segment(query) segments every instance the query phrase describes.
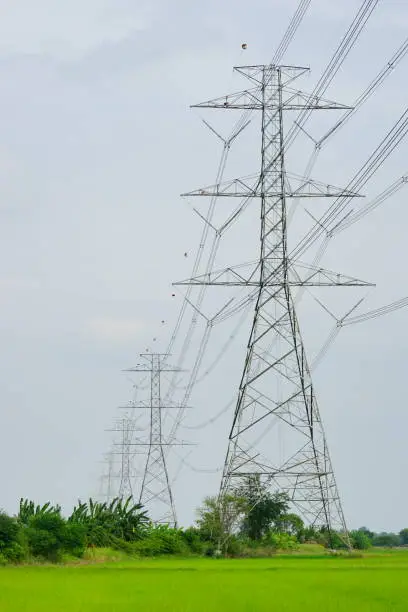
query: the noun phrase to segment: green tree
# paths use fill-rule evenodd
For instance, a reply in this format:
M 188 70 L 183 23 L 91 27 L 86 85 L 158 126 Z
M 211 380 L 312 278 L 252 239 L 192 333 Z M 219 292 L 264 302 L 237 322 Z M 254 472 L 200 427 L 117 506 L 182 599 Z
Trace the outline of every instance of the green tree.
M 403 528 L 399 533 L 400 538 L 402 546 L 403 545 L 408 545 L 408 528 Z
M 369 549 L 372 545 L 372 541 L 365 531 L 358 529 L 360 530 L 355 530 L 350 532 L 350 537 L 351 543 L 354 548 L 358 550 L 364 550 Z
M 304 528 L 304 523 L 302 519 L 298 515 L 291 513 L 287 514 L 282 514 L 275 522 L 275 531 L 280 533 L 284 533 L 295 536 L 299 540 L 303 536 Z
M 283 492 L 270 493 L 267 488 L 262 482 L 259 475 L 252 475 L 247 478 L 245 483 L 237 489 L 237 495 L 246 501 L 247 509 L 241 525 L 241 533 L 252 540 L 258 541 L 270 531 L 273 526 L 278 524 L 281 519 L 287 512 L 289 505 L 288 495 Z
M 366 527 L 364 526 L 362 527 L 361 527 L 356 531 L 363 533 L 372 541 L 375 535 L 375 533 Z
M 379 534 L 375 534 L 373 541 L 373 546 L 378 547 L 395 547 L 399 546 L 401 542 L 400 540 L 400 536 L 394 533 L 389 533 L 383 532 Z
M 225 553 L 228 541 L 232 534 L 237 531 L 247 508 L 246 500 L 238 496 L 232 495 L 226 495 L 219 498 L 215 497 L 208 497 L 204 499 L 203 504 L 197 511 L 197 525 L 202 539 L 212 543 L 216 548 L 220 547 Z

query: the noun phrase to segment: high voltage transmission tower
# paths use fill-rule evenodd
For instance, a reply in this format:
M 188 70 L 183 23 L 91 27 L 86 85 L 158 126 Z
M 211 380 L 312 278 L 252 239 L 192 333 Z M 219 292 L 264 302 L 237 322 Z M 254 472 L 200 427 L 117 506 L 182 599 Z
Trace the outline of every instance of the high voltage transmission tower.
M 253 82 L 250 89 L 195 105 L 202 108 L 259 110 L 261 114 L 261 173 L 252 179 L 239 179 L 190 192 L 187 196 L 218 196 L 243 198 L 246 204 L 251 197 L 259 199 L 260 225 L 260 255 L 256 265 L 237 266 L 195 277 L 176 284 L 192 285 L 245 286 L 257 291 L 256 303 L 237 400 L 228 441 L 228 446 L 220 489 L 220 496 L 233 492 L 249 479 L 273 490 L 287 492 L 294 508 L 307 524 L 343 532 L 348 542 L 347 530 L 342 507 L 295 309 L 293 292 L 297 287 L 342 286 L 368 286 L 365 282 L 311 266 L 299 265 L 288 253 L 287 230 L 287 199 L 311 197 L 347 198 L 356 197 L 357 193 L 290 174 L 286 171 L 285 158 L 284 115 L 285 111 L 344 110 L 349 108 L 314 95 L 309 96 L 290 85 L 309 69 L 299 67 L 271 65 L 237 67 L 236 70 Z
M 118 492 L 118 496 L 122 498 L 128 498 L 129 496 L 133 496 L 132 477 L 133 468 L 132 465 L 132 456 L 133 452 L 132 445 L 135 429 L 135 420 L 126 415 L 124 417 L 118 420 L 118 430 L 121 434 L 121 439 L 119 444 L 120 448 L 119 454 L 120 456 L 120 479 Z
M 133 495 L 133 487 L 132 482 L 134 475 L 134 469 L 132 463 L 134 453 L 133 446 L 134 435 L 136 431 L 136 421 L 128 413 L 124 416 L 114 421 L 114 427 L 105 431 L 120 434 L 119 440 L 112 443 L 112 450 L 107 454 L 108 473 L 102 478 L 107 481 L 106 492 L 104 496 L 107 500 L 117 497 L 126 498 Z M 119 462 L 114 460 L 115 455 L 119 457 Z M 120 466 L 119 469 L 114 469 L 118 462 Z
M 177 525 L 176 513 L 166 461 L 169 448 L 175 446 L 184 446 L 184 443 L 179 443 L 173 439 L 168 439 L 164 436 L 162 424 L 164 410 L 178 407 L 174 405 L 163 405 L 161 394 L 161 377 L 163 372 L 176 372 L 180 370 L 164 364 L 168 355 L 152 354 L 142 354 L 141 356 L 147 363 L 138 365 L 125 371 L 136 373 L 150 373 L 150 397 L 148 401 L 141 402 L 130 407 L 134 409 L 148 409 L 150 414 L 149 431 L 148 439 L 130 443 L 131 446 L 147 448 L 147 454 L 139 496 L 139 502 L 148 510 L 150 515 L 156 523 L 166 523 L 173 526 Z
M 101 475 L 100 480 L 100 489 L 98 494 L 98 498 L 102 501 L 109 502 L 116 496 L 116 490 L 115 492 L 114 482 L 117 476 L 114 470 L 115 467 L 114 462 L 114 455 L 113 451 L 111 451 L 105 455 L 105 460 L 102 462 L 105 463 L 107 468 L 106 472 Z

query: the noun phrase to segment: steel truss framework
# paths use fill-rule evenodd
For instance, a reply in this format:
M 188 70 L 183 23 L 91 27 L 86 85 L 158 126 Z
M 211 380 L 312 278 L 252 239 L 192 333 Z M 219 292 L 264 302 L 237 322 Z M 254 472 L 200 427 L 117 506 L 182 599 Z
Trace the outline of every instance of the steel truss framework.
M 285 173 L 284 111 L 310 109 L 345 109 L 349 107 L 305 94 L 287 86 L 305 72 L 305 68 L 269 65 L 237 67 L 236 70 L 255 83 L 255 88 L 195 105 L 199 107 L 233 109 L 253 109 L 261 111 L 261 167 L 259 175 L 193 191 L 188 196 L 256 197 L 260 203 L 260 257 L 255 264 L 235 267 L 185 281 L 179 284 L 238 285 L 257 287 L 257 299 L 228 445 L 220 489 L 220 500 L 227 493 L 233 492 L 248 478 L 268 486 L 271 490 L 288 492 L 294 511 L 299 513 L 307 524 L 326 529 L 330 533 L 340 530 L 349 546 L 345 520 L 295 309 L 292 288 L 302 286 L 363 286 L 368 283 L 301 264 L 304 276 L 295 272 L 295 263 L 288 257 L 286 200 L 290 197 L 352 197 L 358 194 Z
M 144 454 L 147 448 L 147 456 L 145 464 L 139 498 L 139 502 L 148 510 L 155 523 L 169 524 L 173 527 L 177 526 L 176 511 L 166 461 L 166 457 L 170 447 L 186 445 L 173 440 L 169 441 L 163 434 L 162 423 L 163 411 L 172 408 L 179 408 L 175 405 L 163 405 L 161 395 L 161 377 L 163 372 L 178 372 L 179 368 L 172 368 L 165 364 L 166 355 L 154 354 L 141 354 L 140 357 L 146 361 L 146 365 L 142 364 L 125 371 L 130 372 L 148 373 L 150 377 L 150 396 L 149 401 L 143 401 L 131 406 L 123 406 L 124 409 L 138 409 L 150 411 L 149 435 L 147 440 L 140 439 L 136 442 L 129 443 L 130 446 L 136 446 L 140 448 L 135 454 Z
M 119 497 L 125 499 L 133 495 L 132 479 L 131 445 L 135 429 L 135 424 L 134 420 L 126 416 L 120 420 L 121 430 L 121 464 L 119 490 Z
M 136 421 L 127 414 L 123 417 L 115 420 L 113 429 L 107 429 L 106 431 L 120 434 L 119 441 L 113 441 L 113 449 L 108 455 L 109 464 L 108 483 L 106 498 L 108 501 L 117 496 L 125 499 L 133 495 L 133 491 L 132 480 L 133 476 L 132 457 L 133 453 L 132 448 L 132 443 L 136 429 Z M 115 456 L 119 456 L 120 470 L 113 470 Z M 113 482 L 119 482 L 118 486 L 113 486 Z

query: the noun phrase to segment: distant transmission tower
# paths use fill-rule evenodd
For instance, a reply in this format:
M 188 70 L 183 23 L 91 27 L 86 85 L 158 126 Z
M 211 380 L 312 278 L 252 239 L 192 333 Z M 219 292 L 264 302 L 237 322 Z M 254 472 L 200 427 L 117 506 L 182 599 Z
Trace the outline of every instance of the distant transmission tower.
M 115 452 L 111 451 L 106 454 L 104 462 L 107 466 L 107 470 L 100 478 L 100 488 L 98 496 L 100 500 L 108 503 L 115 497 L 114 488 L 114 481 L 117 475 L 114 470 L 114 453 Z
M 109 478 L 110 485 L 109 486 L 110 491 L 109 498 L 116 497 L 127 498 L 133 495 L 132 479 L 133 473 L 133 469 L 132 460 L 134 452 L 132 445 L 136 428 L 136 423 L 134 419 L 127 414 L 124 416 L 115 420 L 113 429 L 109 429 L 105 431 L 114 432 L 120 434 L 119 440 L 113 442 L 113 449 L 109 455 L 111 463 L 114 455 L 119 457 L 119 462 L 120 466 L 119 470 L 114 475 L 111 464 L 109 470 L 110 475 Z M 113 477 L 116 482 L 116 486 L 113 486 Z M 130 404 L 127 409 L 133 408 Z
M 175 372 L 180 370 L 166 366 L 164 362 L 168 355 L 152 354 L 142 354 L 141 357 L 147 361 L 146 365 L 142 364 L 125 371 L 130 372 L 148 372 L 150 376 L 150 397 L 148 402 L 142 402 L 132 407 L 136 409 L 149 409 L 150 413 L 149 436 L 148 440 L 131 443 L 131 445 L 147 448 L 147 455 L 139 497 L 139 502 L 148 510 L 150 515 L 156 523 L 165 523 L 173 526 L 177 525 L 176 513 L 166 461 L 166 457 L 170 446 L 184 445 L 168 439 L 163 435 L 162 425 L 163 417 L 163 411 L 168 408 L 175 408 L 175 406 L 163 406 L 161 395 L 161 376 L 163 372 Z
M 126 415 L 118 421 L 118 429 L 121 433 L 120 448 L 120 481 L 119 485 L 118 496 L 125 499 L 133 495 L 132 482 L 132 454 L 133 450 L 131 446 L 135 429 L 135 420 Z
M 238 197 L 247 203 L 251 197 L 260 200 L 260 256 L 256 265 L 231 267 L 177 283 L 189 285 L 247 286 L 257 294 L 254 316 L 228 444 L 220 491 L 220 495 L 233 492 L 249 478 L 276 491 L 287 491 L 295 512 L 299 513 L 307 524 L 343 532 L 348 542 L 346 525 L 343 512 L 294 305 L 293 288 L 324 286 L 364 286 L 368 283 L 293 261 L 288 253 L 287 236 L 287 198 L 319 197 L 350 198 L 359 194 L 286 173 L 283 111 L 311 111 L 317 109 L 345 109 L 350 108 L 315 96 L 310 96 L 291 87 L 292 82 L 309 69 L 299 67 L 262 65 L 235 68 L 254 84 L 251 89 L 196 105 L 201 108 L 240 109 L 261 111 L 261 170 L 253 179 L 239 179 L 198 190 L 184 195 Z

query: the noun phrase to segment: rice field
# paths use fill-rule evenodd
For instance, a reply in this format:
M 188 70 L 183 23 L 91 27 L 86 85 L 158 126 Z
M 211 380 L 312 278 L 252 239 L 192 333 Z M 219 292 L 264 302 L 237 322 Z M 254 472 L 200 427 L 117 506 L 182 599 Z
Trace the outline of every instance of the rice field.
M 221 610 L 248 611 L 296 611 L 349 612 L 408 611 L 408 550 L 353 558 L 284 556 L 268 559 L 185 559 L 129 560 L 116 562 L 67 566 L 33 566 L 0 568 L 0 612 L 119 612 L 132 610 L 190 612 Z

